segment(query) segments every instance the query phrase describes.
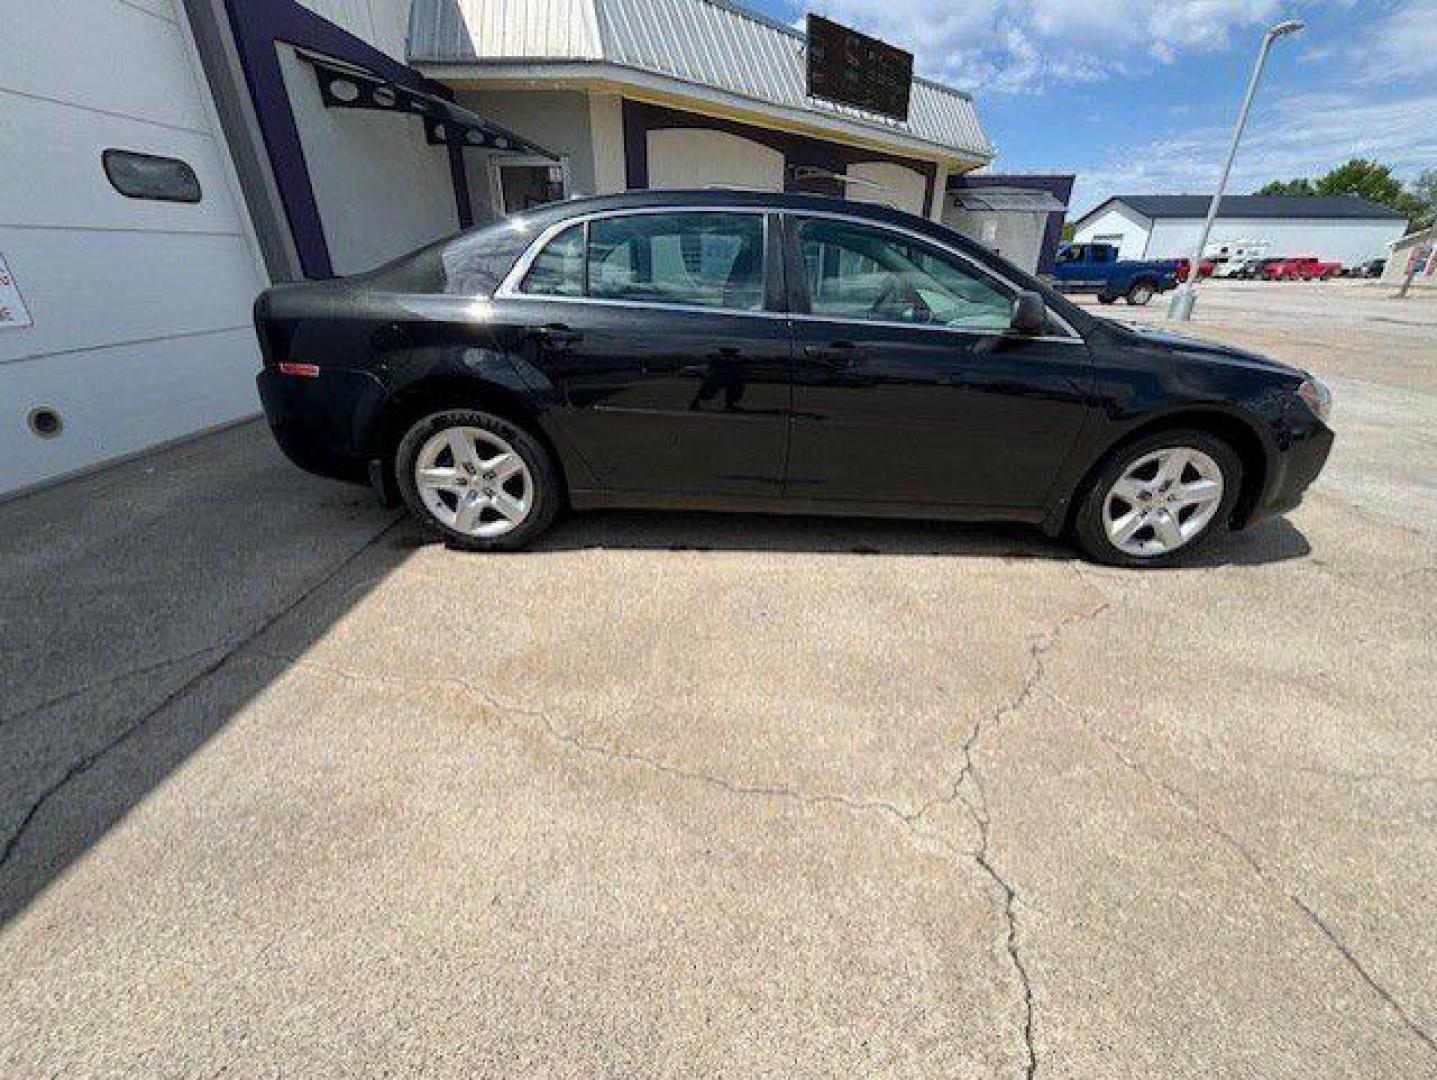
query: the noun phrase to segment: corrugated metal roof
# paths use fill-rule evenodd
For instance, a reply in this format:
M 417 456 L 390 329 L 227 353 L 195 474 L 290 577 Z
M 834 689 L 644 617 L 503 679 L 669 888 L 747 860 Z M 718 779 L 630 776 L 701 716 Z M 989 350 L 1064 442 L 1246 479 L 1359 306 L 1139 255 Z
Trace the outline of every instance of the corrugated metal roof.
M 1219 218 L 1253 218 L 1262 219 L 1285 218 L 1382 219 L 1391 220 L 1404 219 L 1406 215 L 1371 201 L 1352 195 L 1335 196 L 1224 196 L 1219 208 Z M 1120 201 L 1142 216 L 1150 218 L 1202 218 L 1206 216 L 1212 196 L 1196 195 L 1161 195 L 1127 196 L 1113 196 L 1102 205 Z M 1095 211 L 1089 211 L 1084 217 L 1090 217 Z
M 504 62 L 598 61 L 722 90 L 769 104 L 809 112 L 916 139 L 969 156 L 989 158 L 994 152 L 968 95 L 929 80 L 914 80 L 908 121 L 899 122 L 807 97 L 803 33 L 720 0 L 414 0 L 411 10 L 409 61 L 424 64 Z
M 600 60 L 603 55 L 597 28 L 594 0 L 414 0 L 410 8 L 409 53 L 410 62 L 423 61 L 472 63 L 487 60 Z

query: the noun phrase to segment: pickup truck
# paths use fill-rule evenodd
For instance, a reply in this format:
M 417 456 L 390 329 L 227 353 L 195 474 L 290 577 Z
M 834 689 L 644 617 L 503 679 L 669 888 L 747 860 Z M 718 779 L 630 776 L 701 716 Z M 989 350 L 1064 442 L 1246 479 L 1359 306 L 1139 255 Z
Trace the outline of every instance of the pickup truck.
M 1263 275 L 1268 280 L 1320 280 L 1338 276 L 1342 268 L 1340 263 L 1332 262 L 1323 262 L 1314 256 L 1306 256 L 1287 257 L 1274 261 L 1263 268 Z
M 1096 293 L 1100 303 L 1109 304 L 1124 296 L 1130 305 L 1145 305 L 1154 295 L 1174 288 L 1177 284 L 1178 260 L 1118 260 L 1116 246 L 1100 243 L 1075 243 L 1061 246 L 1058 251 L 1053 276 L 1056 287 L 1065 292 L 1076 293 L 1087 292 Z

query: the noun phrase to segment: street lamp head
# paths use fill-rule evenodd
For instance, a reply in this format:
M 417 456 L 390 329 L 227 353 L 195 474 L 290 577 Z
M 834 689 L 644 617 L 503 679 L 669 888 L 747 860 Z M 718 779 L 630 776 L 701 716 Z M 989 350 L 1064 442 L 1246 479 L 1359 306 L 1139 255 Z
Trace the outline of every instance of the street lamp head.
M 1305 21 L 1293 19 L 1285 21 L 1275 25 L 1269 29 L 1267 33 L 1270 38 L 1276 38 L 1301 31 L 1305 28 Z

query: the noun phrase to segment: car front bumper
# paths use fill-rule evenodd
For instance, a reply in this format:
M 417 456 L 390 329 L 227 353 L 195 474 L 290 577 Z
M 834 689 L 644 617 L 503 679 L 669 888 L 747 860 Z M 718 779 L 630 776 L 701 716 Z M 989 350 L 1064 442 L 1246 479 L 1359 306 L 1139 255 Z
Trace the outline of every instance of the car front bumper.
M 1316 479 L 1327 462 L 1336 436 L 1325 424 L 1317 423 L 1299 435 L 1293 435 L 1291 443 L 1273 460 L 1273 473 L 1268 479 L 1262 496 L 1243 519 L 1234 524 L 1243 527 L 1290 511 L 1300 504 L 1306 491 Z

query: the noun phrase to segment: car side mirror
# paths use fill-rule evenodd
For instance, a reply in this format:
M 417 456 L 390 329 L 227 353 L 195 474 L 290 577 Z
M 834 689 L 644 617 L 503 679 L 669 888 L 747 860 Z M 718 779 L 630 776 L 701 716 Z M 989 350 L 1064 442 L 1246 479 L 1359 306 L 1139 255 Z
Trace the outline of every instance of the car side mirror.
M 1048 317 L 1046 303 L 1041 294 L 1033 291 L 1019 291 L 1014 300 L 1010 329 L 1015 333 L 1027 336 L 1041 336 L 1048 331 Z

